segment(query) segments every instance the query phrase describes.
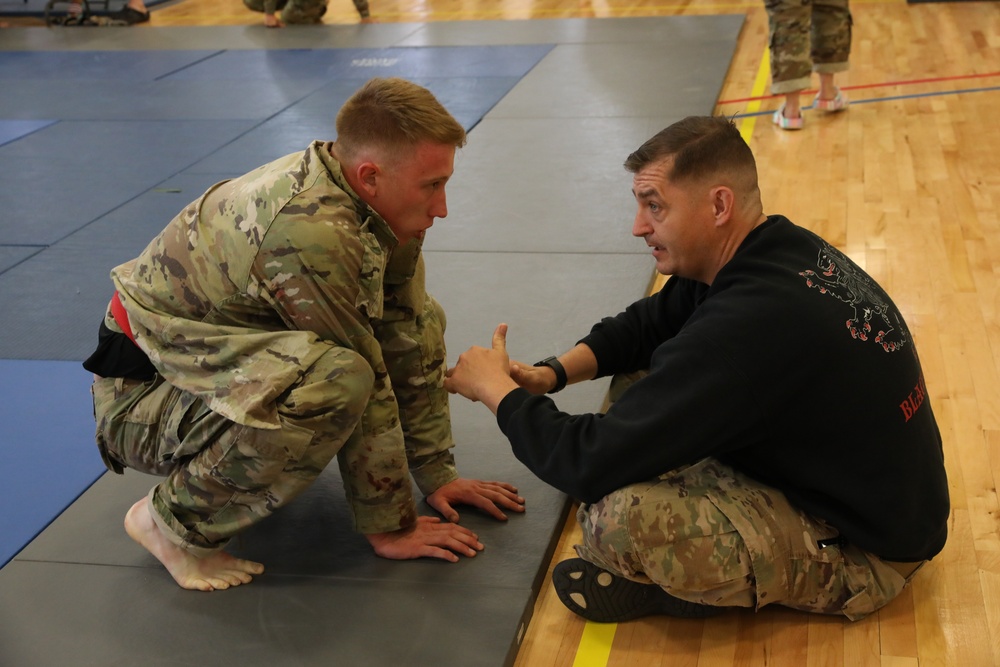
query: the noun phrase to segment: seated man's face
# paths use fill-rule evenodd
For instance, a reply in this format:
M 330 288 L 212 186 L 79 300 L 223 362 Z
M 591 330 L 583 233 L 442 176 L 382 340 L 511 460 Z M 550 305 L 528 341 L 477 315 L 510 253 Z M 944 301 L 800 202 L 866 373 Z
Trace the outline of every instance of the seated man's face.
M 667 178 L 672 168 L 672 157 L 648 165 L 634 175 L 632 191 L 638 206 L 632 232 L 634 236 L 642 238 L 651 249 L 659 273 L 706 281 L 706 269 L 712 268 L 713 250 L 711 230 L 714 221 L 713 210 L 707 189 L 696 183 L 673 183 Z
M 422 142 L 409 152 L 386 166 L 382 172 L 377 197 L 370 205 L 383 217 L 402 245 L 415 238 L 422 238 L 427 229 L 433 225 L 435 218 L 447 217 L 445 186 L 453 173 L 456 148 L 450 145 Z

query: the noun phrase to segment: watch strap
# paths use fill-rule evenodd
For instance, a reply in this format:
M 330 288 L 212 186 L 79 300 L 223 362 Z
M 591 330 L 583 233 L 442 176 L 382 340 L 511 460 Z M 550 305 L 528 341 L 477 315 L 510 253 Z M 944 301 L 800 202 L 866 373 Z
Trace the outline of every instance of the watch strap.
M 556 378 L 556 384 L 554 388 L 547 393 L 552 394 L 557 393 L 566 387 L 568 378 L 565 369 L 554 355 L 533 364 L 536 367 L 546 366 L 550 368 L 555 372 Z

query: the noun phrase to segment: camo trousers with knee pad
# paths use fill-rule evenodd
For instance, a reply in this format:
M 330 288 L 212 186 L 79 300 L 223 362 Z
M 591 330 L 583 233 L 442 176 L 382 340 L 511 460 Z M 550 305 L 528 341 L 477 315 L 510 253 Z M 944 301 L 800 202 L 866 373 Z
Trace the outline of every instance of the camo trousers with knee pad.
M 356 352 L 326 344 L 327 350 L 277 402 L 280 429 L 259 429 L 235 423 L 210 410 L 200 398 L 171 386 L 159 375 L 146 382 L 117 378 L 96 379 L 93 388 L 98 447 L 108 468 L 120 474 L 126 467 L 166 478 L 149 492 L 153 518 L 173 543 L 197 555 L 206 555 L 224 546 L 230 538 L 294 499 L 315 480 L 354 432 L 371 395 L 374 379 L 370 365 Z

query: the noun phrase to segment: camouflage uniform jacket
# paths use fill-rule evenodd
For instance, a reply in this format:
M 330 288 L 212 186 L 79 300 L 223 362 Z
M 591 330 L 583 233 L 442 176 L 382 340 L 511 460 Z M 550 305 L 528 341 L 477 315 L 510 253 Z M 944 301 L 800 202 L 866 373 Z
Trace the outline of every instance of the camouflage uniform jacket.
M 445 362 L 443 334 L 424 339 L 421 321 L 428 304 L 436 305 L 425 292 L 423 259 L 418 241 L 400 247 L 388 224 L 353 193 L 327 143 L 314 142 L 307 150 L 274 161 L 236 179 L 217 184 L 179 213 L 136 259 L 113 269 L 112 278 L 128 313 L 136 341 L 168 382 L 205 400 L 211 409 L 231 420 L 254 428 L 279 429 L 275 400 L 326 350 L 322 340 L 358 352 L 374 370 L 375 384 L 359 427 L 338 455 L 358 530 L 368 533 L 398 529 L 416 520 L 408 469 L 425 495 L 456 478 L 447 392 L 442 387 Z M 117 330 L 109 314 L 105 324 Z

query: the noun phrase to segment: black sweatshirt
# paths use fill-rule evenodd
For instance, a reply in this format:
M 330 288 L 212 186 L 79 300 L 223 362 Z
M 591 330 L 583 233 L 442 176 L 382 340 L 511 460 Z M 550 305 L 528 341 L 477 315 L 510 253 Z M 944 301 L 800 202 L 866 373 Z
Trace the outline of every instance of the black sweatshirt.
M 794 505 L 836 527 L 849 542 L 890 561 L 926 560 L 941 551 L 946 538 L 949 500 L 940 434 L 929 402 L 915 346 L 901 315 L 886 293 L 854 263 L 819 237 L 780 216 L 772 216 L 749 235 L 710 286 L 673 276 L 660 292 L 597 324 L 583 341 L 596 354 L 599 377 L 648 368 L 649 374 L 629 388 L 606 414 L 571 415 L 559 411 L 551 399 L 516 389 L 503 398 L 496 416 L 518 459 L 545 482 L 584 502 L 593 502 L 626 485 L 646 480 L 710 456 L 784 492 Z

